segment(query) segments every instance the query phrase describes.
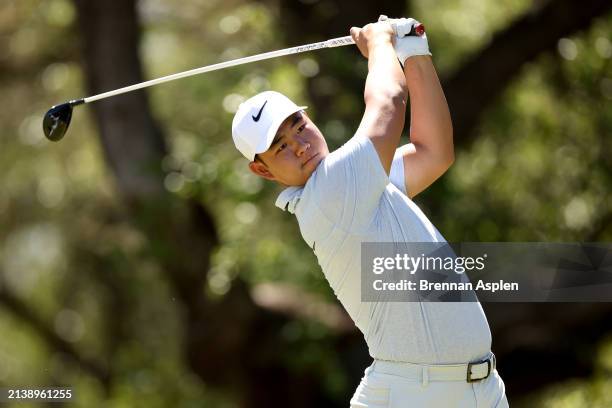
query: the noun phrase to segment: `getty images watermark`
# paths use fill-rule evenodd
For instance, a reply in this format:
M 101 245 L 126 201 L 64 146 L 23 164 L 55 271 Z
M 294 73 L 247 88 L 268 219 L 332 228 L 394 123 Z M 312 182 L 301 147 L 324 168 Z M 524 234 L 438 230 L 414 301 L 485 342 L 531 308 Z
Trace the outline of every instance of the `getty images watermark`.
M 581 302 L 612 301 L 612 244 L 602 243 L 478 243 L 363 243 L 361 253 L 362 301 L 428 301 L 545 302 Z

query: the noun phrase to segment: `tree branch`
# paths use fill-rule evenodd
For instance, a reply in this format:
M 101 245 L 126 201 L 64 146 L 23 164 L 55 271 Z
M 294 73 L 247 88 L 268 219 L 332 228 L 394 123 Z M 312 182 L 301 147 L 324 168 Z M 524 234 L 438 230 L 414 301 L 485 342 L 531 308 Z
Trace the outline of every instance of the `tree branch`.
M 542 53 L 554 50 L 559 38 L 571 35 L 590 26 L 594 19 L 605 14 L 612 9 L 612 3 L 608 0 L 586 0 L 582 1 L 564 0 L 548 1 L 542 8 L 535 7 L 516 20 L 508 27 L 494 36 L 490 44 L 479 51 L 454 73 L 442 82 L 452 114 L 456 147 L 465 146 L 472 142 L 475 137 L 473 130 L 482 114 L 507 87 L 508 83 L 517 75 L 524 64 L 533 60 Z

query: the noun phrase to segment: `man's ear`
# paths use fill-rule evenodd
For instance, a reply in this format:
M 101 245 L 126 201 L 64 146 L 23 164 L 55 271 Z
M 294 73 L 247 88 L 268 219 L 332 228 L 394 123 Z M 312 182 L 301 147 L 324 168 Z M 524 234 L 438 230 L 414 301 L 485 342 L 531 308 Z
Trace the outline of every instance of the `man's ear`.
M 249 163 L 249 169 L 255 174 L 259 176 L 268 180 L 275 181 L 276 179 L 273 175 L 268 169 L 266 165 L 258 161 L 253 161 Z

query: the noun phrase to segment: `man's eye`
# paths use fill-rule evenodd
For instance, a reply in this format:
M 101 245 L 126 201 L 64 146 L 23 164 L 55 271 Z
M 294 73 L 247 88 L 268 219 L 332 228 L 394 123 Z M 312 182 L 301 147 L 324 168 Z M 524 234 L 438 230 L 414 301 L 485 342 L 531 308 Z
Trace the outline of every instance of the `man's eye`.
M 305 124 L 301 125 L 298 129 L 298 133 L 302 132 L 304 129 L 306 125 L 307 124 Z
M 277 151 L 278 152 L 279 152 L 285 148 L 287 146 L 286 143 L 284 143 L 280 145 Z

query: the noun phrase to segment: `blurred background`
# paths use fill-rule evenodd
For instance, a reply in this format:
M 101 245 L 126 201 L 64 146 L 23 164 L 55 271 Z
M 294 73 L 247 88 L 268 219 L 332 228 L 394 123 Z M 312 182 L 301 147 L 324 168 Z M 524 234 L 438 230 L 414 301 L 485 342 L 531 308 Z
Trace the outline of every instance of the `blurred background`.
M 40 127 L 44 112 L 53 104 L 203 65 L 348 34 L 349 28 L 377 20 L 378 15 L 413 16 L 426 24 L 431 50 L 451 108 L 455 130 L 456 162 L 446 175 L 415 200 L 449 241 L 612 241 L 612 2 L 605 0 L 494 1 L 474 0 L 343 2 L 338 0 L 262 1 L 228 0 L 45 0 L 3 0 L 0 4 L 0 83 L 2 98 L 0 144 L 0 386 L 71 386 L 75 393 L 74 407 L 345 407 L 369 361 L 364 341 L 334 298 L 310 250 L 301 239 L 294 217 L 273 206 L 280 188 L 252 176 L 231 141 L 231 118 L 241 101 L 259 91 L 275 88 L 307 106 L 333 149 L 352 136 L 362 114 L 366 62 L 353 46 L 324 50 L 247 65 L 177 81 L 77 108 L 68 134 L 60 144 L 47 142 Z M 612 407 L 612 303 L 554 304 L 483 304 L 493 332 L 493 347 L 512 407 Z

